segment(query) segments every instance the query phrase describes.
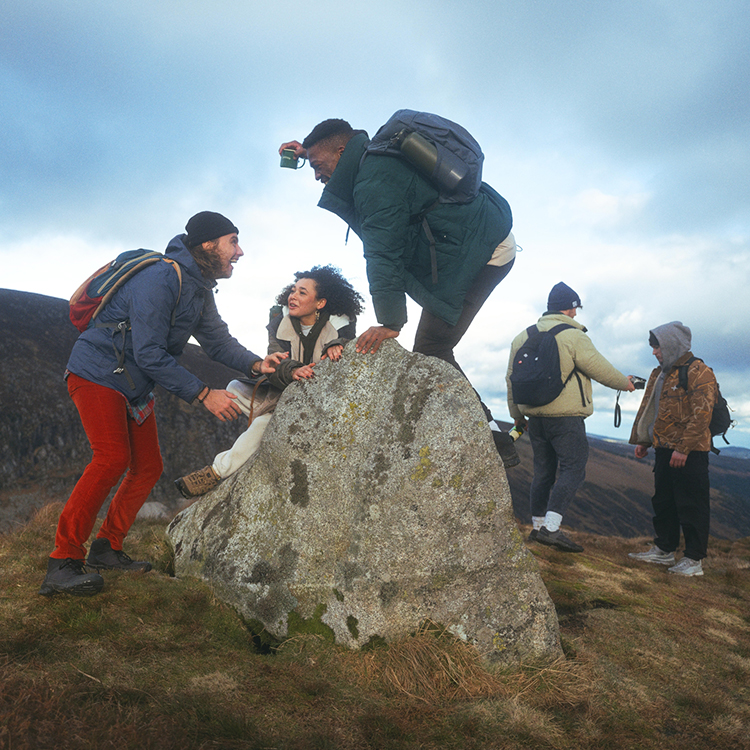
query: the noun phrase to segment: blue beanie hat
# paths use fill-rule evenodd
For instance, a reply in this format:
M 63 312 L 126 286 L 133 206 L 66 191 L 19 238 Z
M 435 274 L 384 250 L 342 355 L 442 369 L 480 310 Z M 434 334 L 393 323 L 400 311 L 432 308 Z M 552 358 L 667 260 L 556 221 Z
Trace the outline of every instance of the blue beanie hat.
M 547 312 L 567 310 L 577 308 L 582 308 L 581 301 L 577 293 L 563 282 L 559 282 L 552 289 L 548 297 Z

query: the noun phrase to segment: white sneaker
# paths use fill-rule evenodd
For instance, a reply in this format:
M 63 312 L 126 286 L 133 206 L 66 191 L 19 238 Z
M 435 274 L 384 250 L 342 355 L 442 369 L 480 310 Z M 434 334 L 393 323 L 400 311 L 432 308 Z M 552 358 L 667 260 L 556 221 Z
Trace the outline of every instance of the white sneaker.
M 699 560 L 697 561 L 687 557 L 683 557 L 680 562 L 668 569 L 668 572 L 678 574 L 684 576 L 703 576 L 702 562 Z
M 657 546 L 652 546 L 648 551 L 637 553 L 629 553 L 629 557 L 640 561 L 668 565 L 674 565 L 675 561 L 674 552 L 665 552 Z

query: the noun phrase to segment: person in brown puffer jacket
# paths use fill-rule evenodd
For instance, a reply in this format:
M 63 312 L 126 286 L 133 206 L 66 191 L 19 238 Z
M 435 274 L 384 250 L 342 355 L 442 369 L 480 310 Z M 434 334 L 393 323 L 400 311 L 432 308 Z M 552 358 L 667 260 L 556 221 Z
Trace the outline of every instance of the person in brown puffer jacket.
M 649 343 L 659 364 L 651 374 L 631 434 L 630 443 L 635 445 L 635 458 L 644 459 L 651 445 L 655 448 L 655 493 L 652 499 L 655 533 L 654 546 L 642 553 L 630 553 L 630 557 L 641 561 L 670 565 L 669 572 L 687 576 L 702 576 L 703 572 L 701 560 L 706 557 L 710 522 L 708 455 L 711 445 L 710 423 L 717 396 L 717 384 L 712 370 L 699 359 L 694 358 L 691 351 L 691 331 L 678 320 L 650 330 Z M 679 563 L 675 564 L 675 555 L 680 539 L 680 527 L 685 539 L 685 554 Z M 687 389 L 680 383 L 680 370 L 686 367 Z

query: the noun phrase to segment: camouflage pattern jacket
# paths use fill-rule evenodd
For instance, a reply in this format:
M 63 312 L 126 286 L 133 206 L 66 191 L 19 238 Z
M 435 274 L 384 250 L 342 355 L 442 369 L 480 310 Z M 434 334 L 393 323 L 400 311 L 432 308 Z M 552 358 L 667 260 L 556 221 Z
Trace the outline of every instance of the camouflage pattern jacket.
M 655 368 L 651 373 L 630 437 L 629 443 L 675 450 L 686 455 L 693 451 L 709 451 L 711 447 L 710 423 L 717 392 L 717 384 L 712 370 L 700 360 L 693 361 L 688 368 L 688 390 L 679 387 L 679 366 L 685 364 L 694 355 L 689 351 L 676 360 L 674 364 L 665 374 L 656 412 L 655 385 L 662 371 L 661 367 Z

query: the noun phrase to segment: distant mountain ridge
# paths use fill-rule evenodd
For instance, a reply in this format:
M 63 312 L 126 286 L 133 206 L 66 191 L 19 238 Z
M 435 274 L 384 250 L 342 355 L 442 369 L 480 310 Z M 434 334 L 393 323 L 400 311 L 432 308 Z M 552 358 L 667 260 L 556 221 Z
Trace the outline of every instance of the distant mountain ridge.
M 31 293 L 0 289 L 0 443 L 0 533 L 26 521 L 36 509 L 52 501 L 64 501 L 90 458 L 88 443 L 62 377 L 67 360 L 78 333 L 67 318 L 67 301 Z M 633 537 L 652 534 L 650 499 L 653 487 L 652 460 L 636 461 L 631 447 L 622 442 L 590 437 L 591 448 L 586 481 L 574 500 L 564 523 L 571 528 L 609 536 Z M 201 407 L 191 406 L 157 387 L 157 421 L 165 471 L 148 500 L 159 501 L 175 512 L 183 503 L 173 484 L 174 478 L 207 464 L 219 450 L 226 449 L 243 427 L 239 422 L 221 423 Z M 750 535 L 750 450 L 726 447 L 718 457 L 711 456 L 712 535 L 733 540 Z M 528 492 L 532 476 L 532 451 L 525 435 L 516 443 L 523 463 L 508 471 L 515 514 L 522 522 L 529 523 Z M 238 373 L 211 361 L 198 347 L 189 344 L 180 362 L 212 387 L 222 387 Z

